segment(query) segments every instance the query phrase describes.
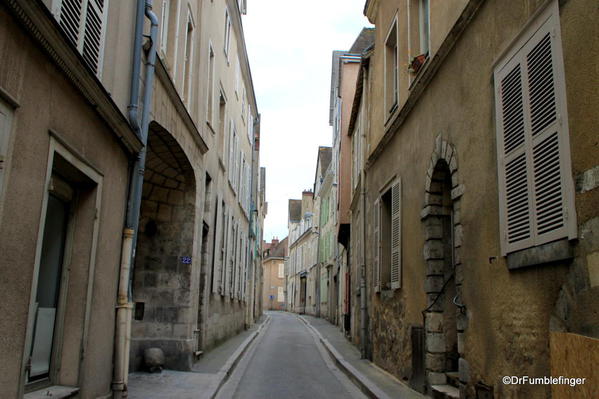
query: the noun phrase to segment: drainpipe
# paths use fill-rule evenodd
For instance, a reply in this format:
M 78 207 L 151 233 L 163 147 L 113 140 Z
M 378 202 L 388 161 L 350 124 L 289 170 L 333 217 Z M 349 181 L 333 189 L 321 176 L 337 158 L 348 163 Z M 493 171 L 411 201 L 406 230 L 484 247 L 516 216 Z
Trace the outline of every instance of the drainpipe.
M 156 43 L 158 23 L 158 19 L 152 10 L 152 0 L 138 0 L 137 7 L 132 70 L 130 102 L 128 108 L 129 122 L 137 133 L 144 146 L 138 155 L 133 168 L 129 190 L 126 224 L 123 234 L 122 251 L 117 300 L 115 342 L 115 362 L 112 388 L 114 399 L 127 398 L 127 387 L 132 306 L 131 277 L 135 259 L 135 250 L 137 239 L 145 163 L 149 122 L 149 116 L 151 105 L 156 56 Z M 138 121 L 139 83 L 142 44 L 143 38 L 144 13 L 151 23 L 150 34 L 150 48 L 146 59 L 145 80 L 141 126 Z
M 366 271 L 366 238 L 365 234 L 366 228 L 366 219 L 365 215 L 366 209 L 366 176 L 364 168 L 362 164 L 360 170 L 361 192 L 361 211 L 360 213 L 362 225 L 361 232 L 361 253 L 362 251 L 360 278 L 360 340 L 361 358 L 368 358 L 368 348 L 367 319 L 368 315 L 367 302 Z M 361 141 L 360 148 L 364 155 L 365 141 L 365 135 L 362 131 L 359 140 Z M 364 75 L 363 79 L 364 81 L 368 78 Z M 366 69 L 363 65 L 362 67 Z

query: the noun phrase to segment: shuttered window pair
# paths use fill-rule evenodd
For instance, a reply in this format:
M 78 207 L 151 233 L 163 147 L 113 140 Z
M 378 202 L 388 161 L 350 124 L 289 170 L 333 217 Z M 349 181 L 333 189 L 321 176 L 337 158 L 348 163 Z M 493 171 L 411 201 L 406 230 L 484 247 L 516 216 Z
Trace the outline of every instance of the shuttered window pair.
M 563 65 L 561 49 L 558 6 L 556 1 L 536 21 L 496 68 L 494 73 L 495 87 L 501 240 L 503 255 L 516 251 L 567 237 L 572 238 L 576 237 L 576 227 L 571 170 Z
M 58 18 L 59 23 L 65 32 L 68 38 L 77 48 L 82 55 L 85 62 L 92 70 L 95 74 L 99 75 L 102 67 L 102 60 L 108 3 L 108 0 L 57 0 L 54 9 L 59 11 Z
M 375 292 L 379 292 L 384 289 L 397 289 L 401 287 L 401 186 L 401 182 L 399 179 L 394 182 L 389 190 L 384 194 L 375 200 L 374 212 L 374 228 L 373 235 L 374 239 L 373 268 Z

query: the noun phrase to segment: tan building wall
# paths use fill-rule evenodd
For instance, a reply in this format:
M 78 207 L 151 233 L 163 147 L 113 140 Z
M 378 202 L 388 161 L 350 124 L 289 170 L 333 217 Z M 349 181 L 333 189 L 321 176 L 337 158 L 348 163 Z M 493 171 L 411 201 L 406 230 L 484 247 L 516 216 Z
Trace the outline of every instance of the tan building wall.
M 597 323 L 591 317 L 597 304 L 587 300 L 597 288 L 590 284 L 593 267 L 592 255 L 599 249 L 595 237 L 588 233 L 597 223 L 597 212 L 589 207 L 590 201 L 597 202 L 598 190 L 578 188 L 575 197 L 579 241 L 569 243 L 574 252 L 573 260 L 540 265 L 516 271 L 508 269 L 508 259 L 501 255 L 500 242 L 493 66 L 542 5 L 543 1 L 520 1 L 507 8 L 502 1 L 460 2 L 447 14 L 448 22 L 435 24 L 435 14 L 449 11 L 439 2 L 431 2 L 431 55 L 420 74 L 408 73 L 402 62 L 407 55 L 418 55 L 408 49 L 407 14 L 405 3 L 396 1 L 370 1 L 370 17 L 377 27 L 376 48 L 370 63 L 372 78 L 368 139 L 367 203 L 372 205 L 377 195 L 394 178 L 401 177 L 401 289 L 371 294 L 373 305 L 369 313 L 374 362 L 402 379 L 412 378 L 416 350 L 411 341 L 412 326 L 423 326 L 423 310 L 436 306 L 437 312 L 427 316 L 426 327 L 427 355 L 425 362 L 429 384 L 445 383 L 445 376 L 436 372 L 445 368 L 444 359 L 430 353 L 450 351 L 434 349 L 442 341 L 439 328 L 455 322 L 462 396 L 474 397 L 477 383 L 493 388 L 496 397 L 548 397 L 552 387 L 539 385 L 503 385 L 500 378 L 505 375 L 543 376 L 552 374 L 549 347 L 550 330 L 564 330 L 597 337 Z M 564 178 L 591 181 L 590 171 L 597 166 L 593 158 L 594 117 L 588 113 L 598 101 L 596 93 L 589 93 L 584 84 L 596 74 L 592 66 L 599 50 L 588 38 L 596 36 L 597 7 L 589 1 L 573 0 L 560 5 L 561 43 L 563 47 L 572 175 Z M 432 196 L 430 184 L 434 169 L 440 159 L 449 164 L 453 213 L 453 233 L 456 297 L 465 307 L 455 314 L 455 320 L 435 321 L 445 305 L 431 303 L 444 284 L 442 280 L 432 278 L 431 262 L 444 235 L 434 228 L 437 218 L 425 209 L 439 199 Z M 385 107 L 377 100 L 384 92 L 384 50 L 387 33 L 396 12 L 399 19 L 399 107 L 386 124 Z M 368 238 L 373 232 L 373 206 L 367 206 Z M 373 247 L 369 246 L 367 255 L 372 265 Z M 462 19 L 456 20 L 455 9 L 462 9 Z
M 61 177 L 72 190 L 75 200 L 71 200 L 70 234 L 66 239 L 68 246 L 64 253 L 69 268 L 63 266 L 59 309 L 50 379 L 52 383 L 80 387 L 79 398 L 97 398 L 111 393 L 115 306 L 122 232 L 127 194 L 129 153 L 120 142 L 107 120 L 98 114 L 108 109 L 102 104 L 94 108 L 88 104 L 92 91 L 82 92 L 66 75 L 61 68 L 83 73 L 82 82 L 96 88 L 92 75 L 67 61 L 60 67 L 45 52 L 53 48 L 55 57 L 72 57 L 64 38 L 42 30 L 41 37 L 48 37 L 47 50 L 23 28 L 23 22 L 15 18 L 4 4 L 0 9 L 0 53 L 3 60 L 0 70 L 0 105 L 4 114 L 10 115 L 7 146 L 2 145 L 2 186 L 0 190 L 1 274 L 0 295 L 4 304 L 0 319 L 3 332 L 0 347 L 3 354 L 0 382 L 0 391 L 5 398 L 22 397 L 26 381 L 25 370 L 29 354 L 27 341 L 31 340 L 37 295 L 34 291 L 45 282 L 38 277 L 49 190 L 55 192 L 57 183 L 51 183 L 51 174 Z M 122 123 L 126 123 L 113 102 L 109 111 Z M 35 30 L 43 20 L 32 16 L 34 22 L 27 28 Z M 42 9 L 34 5 L 35 15 L 44 15 Z
M 263 261 L 264 280 L 263 285 L 263 310 L 284 310 L 285 305 L 284 286 L 285 277 L 284 270 L 284 258 L 269 258 Z

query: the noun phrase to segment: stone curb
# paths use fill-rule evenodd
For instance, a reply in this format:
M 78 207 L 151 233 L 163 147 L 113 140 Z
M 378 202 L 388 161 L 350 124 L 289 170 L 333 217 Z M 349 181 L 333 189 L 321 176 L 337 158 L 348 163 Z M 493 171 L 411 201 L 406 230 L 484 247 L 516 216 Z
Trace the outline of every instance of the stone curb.
M 211 383 L 207 390 L 207 397 L 214 399 L 217 395 L 222 387 L 233 372 L 239 361 L 251 344 L 262 331 L 269 323 L 272 317 L 267 314 L 265 319 L 255 331 L 242 342 L 242 343 L 228 359 L 221 369 L 217 373 L 217 377 L 215 382 Z
M 345 359 L 329 341 L 321 335 L 319 331 L 314 327 L 302 316 L 297 316 L 318 338 L 336 364 L 361 391 L 371 398 L 388 399 L 393 399 L 383 391 L 369 379 L 361 373 Z

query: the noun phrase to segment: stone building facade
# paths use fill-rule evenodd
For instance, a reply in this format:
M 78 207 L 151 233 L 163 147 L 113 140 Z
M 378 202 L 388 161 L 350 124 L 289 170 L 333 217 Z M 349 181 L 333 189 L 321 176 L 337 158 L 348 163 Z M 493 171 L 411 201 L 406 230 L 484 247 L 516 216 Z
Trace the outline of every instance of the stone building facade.
M 262 305 L 264 310 L 285 310 L 285 261 L 287 258 L 288 244 L 287 237 L 281 240 L 277 238 L 273 238 L 270 243 L 263 242 L 263 258 L 262 262 L 263 274 Z
M 143 349 L 152 346 L 164 350 L 168 368 L 187 369 L 206 350 L 251 325 L 261 315 L 261 262 L 262 226 L 266 211 L 264 174 L 259 167 L 259 118 L 241 24 L 246 1 L 155 1 L 110 1 L 8 0 L 0 3 L 2 62 L 0 66 L 0 221 L 3 280 L 0 284 L 4 302 L 13 304 L 0 317 L 3 329 L 0 347 L 5 356 L 0 386 L 3 397 L 16 398 L 42 390 L 55 394 L 58 385 L 83 398 L 126 396 L 127 371 L 141 369 Z M 131 190 L 136 173 L 143 176 L 138 235 L 129 223 L 136 200 Z M 126 243 L 136 243 L 131 259 Z M 139 171 L 132 165 L 145 157 Z

